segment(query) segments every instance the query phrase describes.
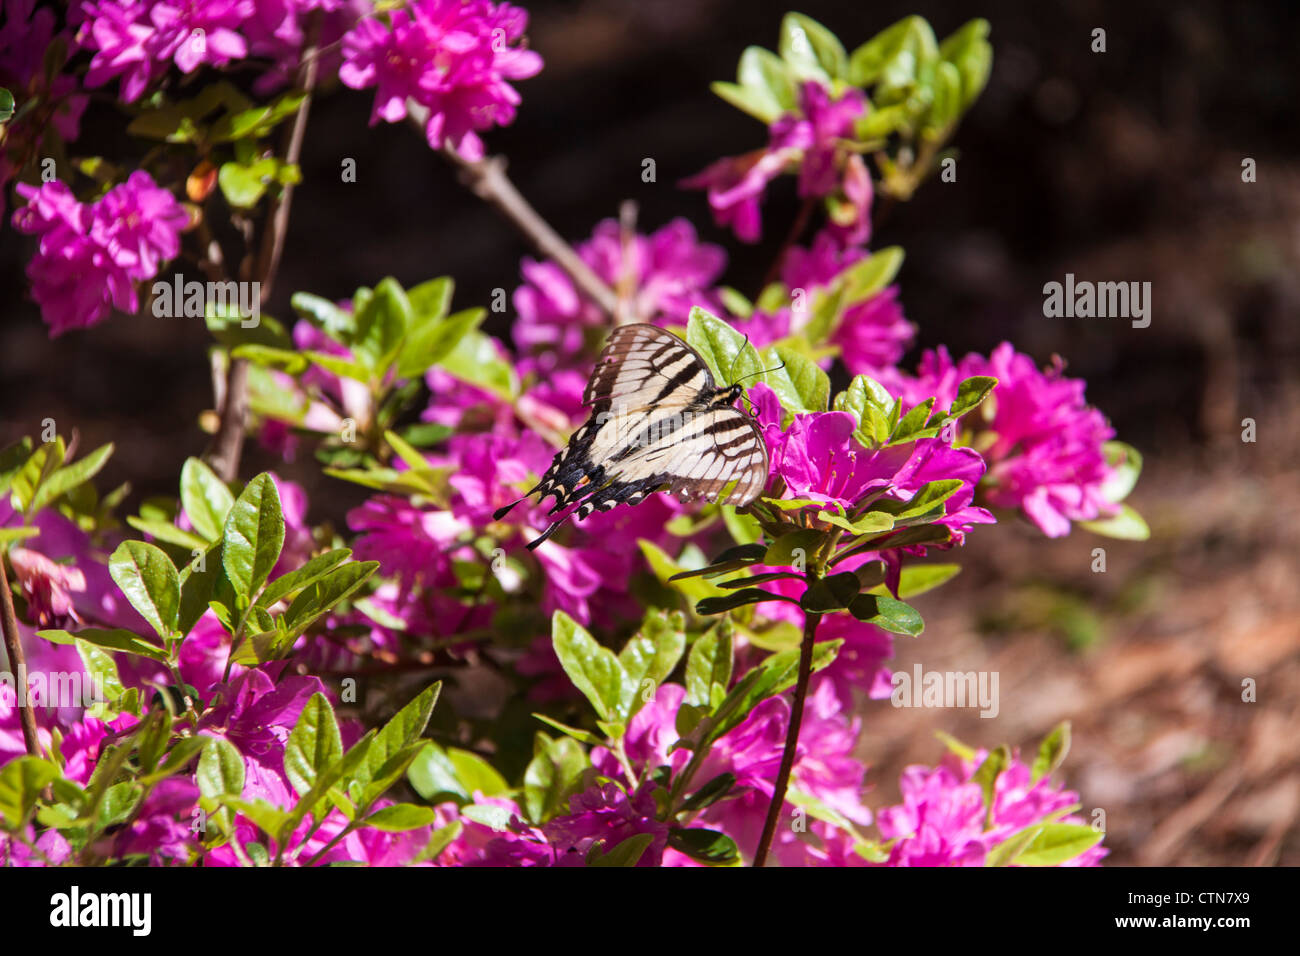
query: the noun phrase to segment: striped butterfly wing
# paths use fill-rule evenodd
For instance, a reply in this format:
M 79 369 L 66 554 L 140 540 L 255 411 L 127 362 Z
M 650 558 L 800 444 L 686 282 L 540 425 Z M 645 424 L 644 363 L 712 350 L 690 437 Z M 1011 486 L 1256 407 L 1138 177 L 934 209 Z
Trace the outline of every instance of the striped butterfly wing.
M 687 404 L 716 387 L 712 375 L 700 356 L 681 339 L 664 329 L 645 323 L 621 325 L 610 336 L 584 392 L 583 403 L 591 406 L 607 402 L 632 410 L 674 407 Z
M 531 494 L 555 498 L 552 515 L 575 505 L 578 520 L 623 503 L 636 505 L 652 492 L 665 488 L 685 500 L 697 499 L 744 505 L 759 496 L 769 475 L 766 445 L 756 425 L 739 409 L 715 402 L 718 390 L 703 358 L 677 336 L 650 324 L 629 324 L 613 331 L 584 392 L 584 402 L 592 407 L 592 416 L 570 439 Z M 532 549 L 548 538 L 565 520 L 567 514 L 551 524 L 540 537 L 527 546 Z

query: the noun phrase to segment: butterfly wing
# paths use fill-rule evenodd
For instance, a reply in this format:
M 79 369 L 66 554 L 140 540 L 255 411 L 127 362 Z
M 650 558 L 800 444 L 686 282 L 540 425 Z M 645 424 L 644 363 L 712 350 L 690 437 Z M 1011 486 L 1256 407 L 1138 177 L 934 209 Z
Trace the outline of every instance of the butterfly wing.
M 677 336 L 650 324 L 629 324 L 613 331 L 584 392 L 584 402 L 592 406 L 592 415 L 560 451 L 538 485 L 528 493 L 556 499 L 550 515 L 575 505 L 577 519 L 624 504 L 637 504 L 649 494 L 664 487 L 684 500 L 698 499 L 743 505 L 757 498 L 769 477 L 766 445 L 754 421 L 734 407 L 711 404 L 717 386 L 703 359 Z M 565 519 L 564 515 L 527 546 L 532 549 L 548 538 Z
M 598 406 L 604 402 L 634 410 L 673 407 L 686 404 L 716 387 L 708 367 L 696 352 L 680 338 L 659 327 L 643 323 L 619 326 L 611 335 L 600 357 L 584 392 L 583 404 Z

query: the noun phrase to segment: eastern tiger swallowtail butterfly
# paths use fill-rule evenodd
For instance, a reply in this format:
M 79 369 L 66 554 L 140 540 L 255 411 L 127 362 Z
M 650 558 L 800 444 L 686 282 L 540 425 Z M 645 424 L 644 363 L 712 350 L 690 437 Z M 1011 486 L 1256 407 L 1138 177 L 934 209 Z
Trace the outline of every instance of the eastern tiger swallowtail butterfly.
M 681 339 L 660 327 L 641 323 L 620 326 L 611 334 L 586 387 L 582 402 L 593 409 L 587 422 L 572 435 L 566 447 L 558 453 L 540 482 L 519 500 L 496 511 L 495 518 L 500 521 L 516 504 L 536 493 L 539 501 L 555 497 L 549 516 L 575 505 L 579 521 L 595 511 L 605 512 L 622 502 L 633 506 L 655 491 L 666 490 L 685 500 L 698 499 L 741 506 L 756 500 L 767 482 L 769 465 L 765 441 L 756 424 L 734 404 L 743 391 L 739 383 L 719 388 L 701 356 Z M 566 513 L 526 546 L 531 550 L 549 538 L 568 517 Z

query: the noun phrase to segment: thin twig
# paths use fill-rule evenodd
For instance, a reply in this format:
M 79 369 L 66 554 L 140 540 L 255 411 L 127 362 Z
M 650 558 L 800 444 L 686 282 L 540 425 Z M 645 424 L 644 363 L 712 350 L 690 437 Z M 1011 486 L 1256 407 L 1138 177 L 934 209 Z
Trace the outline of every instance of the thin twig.
M 0 554 L 0 623 L 3 627 L 4 643 L 15 681 L 16 704 L 18 708 L 25 746 L 28 754 L 39 757 L 41 753 L 34 712 L 28 699 L 28 683 L 26 663 L 15 616 L 9 582 L 4 566 L 4 556 Z
M 458 171 L 460 180 L 476 195 L 497 209 L 537 250 L 543 257 L 551 259 L 571 278 L 580 291 L 611 317 L 615 316 L 618 306 L 617 293 L 581 259 L 576 252 L 537 212 L 512 183 L 506 172 L 506 159 L 499 155 L 476 161 L 466 160 L 448 144 L 444 144 L 441 153 Z M 423 131 L 428 119 L 428 108 L 409 100 L 407 106 L 410 123 Z
M 637 203 L 633 200 L 625 200 L 620 206 L 619 216 L 620 236 L 620 270 L 616 286 L 617 304 L 614 320 L 617 326 L 637 321 L 635 302 L 637 291 L 637 276 L 633 260 L 635 248 L 638 212 Z
M 818 613 L 806 612 L 798 673 L 783 754 L 772 798 L 758 847 L 753 862 L 753 867 L 763 867 L 766 862 L 784 804 L 797 747 L 811 670 L 816 631 L 822 615 Z
M 209 457 L 215 471 L 226 481 L 234 481 L 238 475 L 249 409 L 247 384 L 248 368 L 246 359 L 232 359 L 228 368 L 224 402 L 220 410 L 220 422 Z M 304 95 L 287 134 L 284 156 L 286 164 L 296 165 L 299 161 L 319 63 L 316 53 L 321 27 L 321 10 L 312 13 L 308 23 L 301 60 L 294 87 Z M 269 299 L 281 259 L 286 238 L 294 186 L 290 183 L 283 186 L 269 211 L 256 271 L 259 291 L 259 305 Z

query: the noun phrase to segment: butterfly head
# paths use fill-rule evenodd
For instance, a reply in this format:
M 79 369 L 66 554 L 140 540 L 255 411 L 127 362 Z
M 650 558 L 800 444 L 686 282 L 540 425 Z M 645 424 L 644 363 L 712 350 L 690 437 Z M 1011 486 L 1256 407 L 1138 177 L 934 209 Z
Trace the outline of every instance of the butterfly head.
M 739 384 L 733 384 L 731 386 L 719 389 L 715 393 L 712 400 L 713 405 L 719 407 L 726 407 L 733 406 L 743 393 L 743 387 Z

